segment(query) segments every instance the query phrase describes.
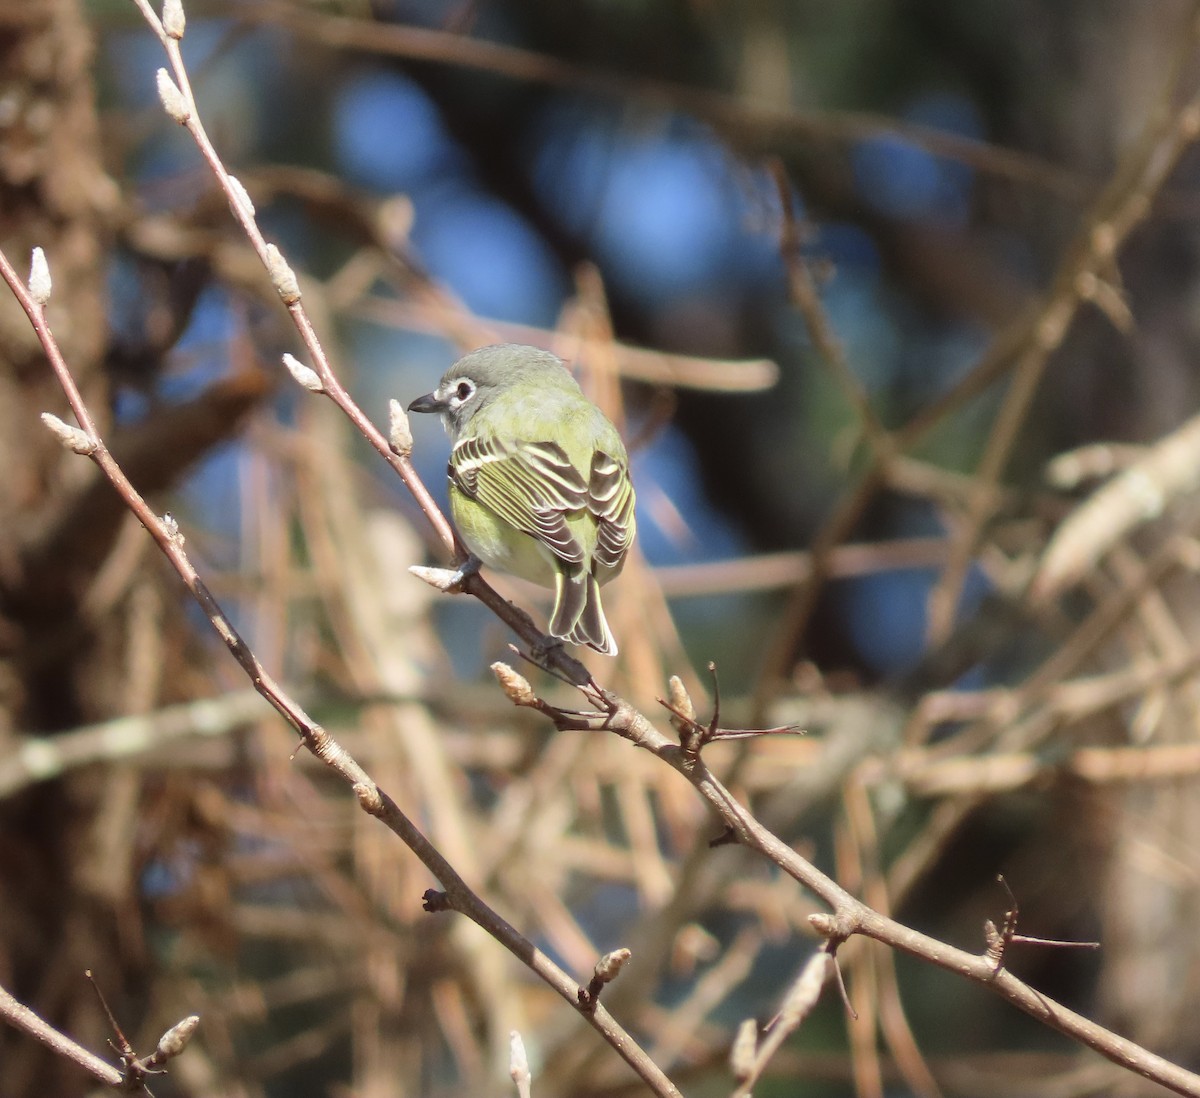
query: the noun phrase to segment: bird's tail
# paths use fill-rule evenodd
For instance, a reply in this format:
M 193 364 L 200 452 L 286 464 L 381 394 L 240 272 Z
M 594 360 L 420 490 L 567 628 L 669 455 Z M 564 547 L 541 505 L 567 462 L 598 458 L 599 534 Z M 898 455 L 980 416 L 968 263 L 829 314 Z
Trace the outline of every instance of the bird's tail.
M 616 656 L 618 648 L 609 628 L 601 603 L 599 586 L 594 575 L 583 571 L 570 575 L 560 570 L 556 576 L 555 603 L 549 627 L 550 635 L 573 644 L 586 644 L 602 654 Z

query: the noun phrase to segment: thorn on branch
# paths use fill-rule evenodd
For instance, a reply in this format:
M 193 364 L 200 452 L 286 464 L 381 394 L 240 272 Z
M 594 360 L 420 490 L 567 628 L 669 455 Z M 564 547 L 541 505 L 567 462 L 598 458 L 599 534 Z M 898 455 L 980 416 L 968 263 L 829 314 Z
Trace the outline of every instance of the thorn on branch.
M 737 835 L 732 827 L 726 826 L 719 835 L 709 841 L 708 845 L 711 850 L 726 845 L 737 845 L 739 840 Z
M 844 1008 L 853 1021 L 858 1021 L 859 1017 L 851 1002 L 845 983 L 843 974 L 835 953 L 829 953 L 832 963 L 832 969 Z
M 792 734 L 804 734 L 805 730 L 796 725 L 787 725 L 764 729 L 728 729 L 720 727 L 720 692 L 715 663 L 710 661 L 708 667 L 713 679 L 714 705 L 712 717 L 706 725 L 697 720 L 694 705 L 678 677 L 673 676 L 669 681 L 669 700 L 657 699 L 659 703 L 672 714 L 671 724 L 680 732 L 680 744 L 684 754 L 694 760 L 708 743 L 718 739 L 743 739 L 769 735 Z
M 631 949 L 621 948 L 604 954 L 595 965 L 593 976 L 587 987 L 578 989 L 578 1000 L 581 1008 L 589 1012 L 594 1011 L 598 1003 L 603 987 L 614 980 L 631 957 Z
M 586 687 L 581 686 L 553 663 L 551 658 L 555 653 L 563 651 L 561 643 L 552 638 L 548 638 L 545 645 L 531 645 L 532 652 L 526 653 L 515 645 L 509 644 L 509 649 L 520 659 L 546 673 L 568 686 L 579 689 L 591 700 L 595 700 L 595 694 Z
M 150 1092 L 145 1083 L 146 1076 L 166 1073 L 161 1065 L 183 1052 L 200 1023 L 199 1015 L 190 1015 L 168 1029 L 159 1040 L 154 1052 L 144 1060 L 138 1057 L 114 1016 L 91 971 L 86 969 L 85 975 L 93 988 L 114 1032 L 115 1040 L 110 1039 L 109 1044 L 121 1059 L 125 1077 L 124 1089 Z
M 1003 968 L 1007 949 L 1011 945 L 1030 945 L 1074 949 L 1100 949 L 1102 944 L 1098 941 L 1080 941 L 1058 940 L 1027 936 L 1017 933 L 1019 918 L 1019 905 L 1012 890 L 1002 874 L 997 874 L 996 880 L 1004 889 L 1012 906 L 1005 913 L 1002 928 L 998 930 L 992 920 L 986 920 L 984 925 L 985 943 L 985 957 L 993 966 L 993 976 L 998 975 Z

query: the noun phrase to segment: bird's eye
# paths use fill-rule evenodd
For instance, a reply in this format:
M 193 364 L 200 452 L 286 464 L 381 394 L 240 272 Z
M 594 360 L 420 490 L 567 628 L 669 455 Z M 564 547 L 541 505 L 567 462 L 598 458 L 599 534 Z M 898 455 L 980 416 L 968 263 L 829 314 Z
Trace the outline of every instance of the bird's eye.
M 474 386 L 468 380 L 460 380 L 457 385 L 455 390 L 455 394 L 459 402 L 464 402 L 469 399 L 474 392 Z

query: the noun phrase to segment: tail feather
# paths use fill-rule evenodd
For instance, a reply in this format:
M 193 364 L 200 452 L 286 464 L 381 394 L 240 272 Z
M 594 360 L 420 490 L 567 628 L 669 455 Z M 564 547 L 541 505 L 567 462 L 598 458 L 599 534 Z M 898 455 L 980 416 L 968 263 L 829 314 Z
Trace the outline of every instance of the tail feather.
M 560 567 L 555 576 L 555 601 L 548 632 L 554 637 L 569 640 L 583 613 L 587 600 L 586 572 L 581 570 L 570 573 Z
M 549 627 L 550 635 L 573 644 L 586 644 L 602 654 L 614 656 L 618 650 L 606 620 L 600 598 L 599 584 L 591 573 L 580 571 L 572 575 L 560 570 L 556 576 L 554 608 Z

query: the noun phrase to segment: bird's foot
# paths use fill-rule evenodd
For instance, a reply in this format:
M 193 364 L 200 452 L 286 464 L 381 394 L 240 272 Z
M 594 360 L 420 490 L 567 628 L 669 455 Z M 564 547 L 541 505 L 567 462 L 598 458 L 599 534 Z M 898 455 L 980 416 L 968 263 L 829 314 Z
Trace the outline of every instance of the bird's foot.
M 453 573 L 450 590 L 461 591 L 466 580 L 472 576 L 478 574 L 482 566 L 482 561 L 477 557 L 471 554 Z
M 536 663 L 544 667 L 549 663 L 550 656 L 557 651 L 565 648 L 564 641 L 549 635 L 544 635 L 531 645 L 530 652 L 530 658 Z

